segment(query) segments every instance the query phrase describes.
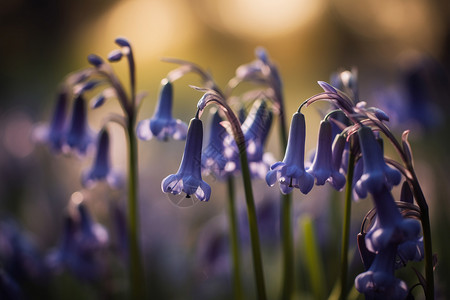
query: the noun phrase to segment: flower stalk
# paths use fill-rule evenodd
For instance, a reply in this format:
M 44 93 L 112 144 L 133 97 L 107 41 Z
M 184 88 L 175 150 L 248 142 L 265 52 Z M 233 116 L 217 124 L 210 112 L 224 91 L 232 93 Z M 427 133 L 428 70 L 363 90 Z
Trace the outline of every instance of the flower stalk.
M 355 157 L 354 152 L 350 149 L 353 147 L 350 147 L 346 185 L 345 192 L 345 203 L 344 214 L 342 239 L 341 250 L 341 260 L 340 283 L 341 288 L 340 291 L 340 295 L 339 299 L 343 300 L 346 299 L 347 293 L 348 262 L 348 253 L 350 233 L 351 217 L 352 195 L 352 186 L 354 171 L 355 161 Z
M 234 299 L 239 300 L 245 299 L 242 287 L 241 279 L 240 266 L 241 262 L 240 255 L 240 247 L 238 231 L 238 225 L 236 213 L 235 194 L 235 185 L 233 176 L 228 176 L 227 181 L 228 203 L 229 209 L 228 213 L 230 225 L 230 233 L 231 249 L 233 264 L 233 281 Z
M 256 209 L 252 190 L 251 175 L 248 162 L 245 138 L 238 119 L 224 99 L 220 94 L 213 90 L 209 89 L 196 88 L 196 89 L 205 93 L 199 101 L 197 105 L 199 115 L 209 104 L 216 103 L 222 109 L 230 123 L 234 139 L 238 149 L 246 203 L 251 243 L 253 263 L 257 293 L 257 298 L 263 300 L 267 298 L 266 293 L 262 260 L 256 213 Z

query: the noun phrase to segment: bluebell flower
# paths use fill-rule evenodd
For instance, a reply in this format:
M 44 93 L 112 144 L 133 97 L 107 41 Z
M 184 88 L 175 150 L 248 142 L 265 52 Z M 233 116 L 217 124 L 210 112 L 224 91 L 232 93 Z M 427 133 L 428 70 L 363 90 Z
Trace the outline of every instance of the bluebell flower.
M 260 199 L 255 202 L 256 210 L 256 217 L 258 221 L 258 226 L 260 234 L 260 238 L 263 245 L 269 249 L 275 249 L 279 245 L 273 242 L 280 238 L 280 207 L 279 202 L 272 197 L 266 195 L 261 199 Z M 248 225 L 248 215 L 246 209 L 239 209 L 239 235 L 242 242 L 241 245 L 249 246 L 250 237 Z
M 41 125 L 36 127 L 33 133 L 33 136 L 36 141 L 44 143 L 49 144 L 51 150 L 57 153 L 60 152 L 65 141 L 65 136 L 67 125 L 66 123 L 67 119 L 67 111 L 68 99 L 66 91 L 62 91 L 58 96 L 57 102 L 54 110 L 51 122 L 49 125 Z
M 208 201 L 211 193 L 211 189 L 209 185 L 201 179 L 201 156 L 202 150 L 203 128 L 202 121 L 197 118 L 191 119 L 187 134 L 185 148 L 181 164 L 177 173 L 170 175 L 163 179 L 161 186 L 163 192 L 177 195 L 182 192 L 186 193 L 186 197 L 188 198 L 194 195 L 201 201 Z
M 368 271 L 360 274 L 355 278 L 355 286 L 357 290 L 365 295 L 366 299 L 396 299 L 405 299 L 408 294 L 408 288 L 405 282 L 402 281 L 394 276 L 397 245 L 391 243 L 389 246 L 379 251 L 371 265 Z
M 314 159 L 311 165 L 308 169 L 307 172 L 314 176 L 316 180 L 316 185 L 324 185 L 328 180 L 334 188 L 338 190 L 342 189 L 345 184 L 346 180 L 344 175 L 334 168 L 332 158 L 332 130 L 331 126 L 330 121 L 326 120 L 322 120 L 320 125 L 317 148 Z
M 121 187 L 123 183 L 123 179 L 121 174 L 114 172 L 111 167 L 110 158 L 110 140 L 108 132 L 104 127 L 98 135 L 97 140 L 97 151 L 95 159 L 93 165 L 91 169 L 84 172 L 82 176 L 82 182 L 83 186 L 88 187 L 92 187 L 96 182 L 101 181 L 105 181 L 111 186 L 117 188 Z
M 103 249 L 106 249 L 109 238 L 106 229 L 101 225 L 93 221 L 89 212 L 84 204 L 82 203 L 77 205 L 77 209 L 79 214 L 79 224 L 80 228 L 79 235 L 78 246 L 82 254 L 83 253 L 87 253 Z
M 374 224 L 365 237 L 367 249 L 370 251 L 376 253 L 386 247 L 390 244 L 394 244 L 398 245 L 407 241 L 417 240 L 421 229 L 420 225 L 416 220 L 409 218 L 403 218 L 388 187 L 386 185 L 378 192 L 372 193 L 377 212 Z
M 346 139 L 345 135 L 339 134 L 335 136 L 332 146 L 332 162 L 334 170 L 345 170 L 347 169 L 345 164 L 348 164 L 348 161 L 346 161 L 347 157 L 344 158 L 344 156 L 348 156 L 348 152 L 345 152 L 346 149 L 348 149 L 349 145 L 346 140 Z
M 77 216 L 66 216 L 64 224 L 62 240 L 58 248 L 50 253 L 47 258 L 47 263 L 49 267 L 55 271 L 59 271 L 68 270 L 78 278 L 82 280 L 91 281 L 97 280 L 103 275 L 105 270 L 104 252 L 108 245 L 108 235 L 104 227 L 97 223 L 93 222 L 84 204 L 81 203 L 77 205 Z
M 272 112 L 269 110 L 265 101 L 259 100 L 253 103 L 252 108 L 241 126 L 246 144 L 247 157 L 250 171 L 252 178 L 265 178 L 266 174 L 274 160 L 270 153 L 265 153 L 264 147 L 270 130 L 273 118 Z M 228 135 L 224 141 L 225 147 L 224 153 L 226 158 L 233 163 L 236 162 L 236 168 L 240 170 L 240 165 L 238 148 L 232 135 Z
M 314 178 L 312 175 L 305 171 L 304 163 L 305 145 L 305 132 L 306 128 L 304 115 L 297 111 L 292 118 L 288 142 L 285 154 L 283 161 L 273 164 L 266 176 L 266 181 L 269 186 L 273 186 L 277 180 L 280 184 L 280 189 L 282 193 L 286 194 L 291 192 L 295 186 L 295 188 L 299 188 L 302 193 L 307 194 L 312 188 L 314 184 Z
M 219 179 L 225 179 L 229 175 L 231 175 L 236 168 L 237 162 L 227 159 L 224 154 L 225 148 L 224 142 L 227 136 L 229 135 L 226 129 L 221 125 L 222 119 L 218 111 L 213 114 L 211 122 L 210 129 L 209 140 L 207 146 L 203 149 L 202 156 L 202 169 L 207 173 L 211 174 Z
M 79 94 L 75 99 L 73 105 L 72 117 L 69 126 L 66 136 L 65 145 L 64 143 L 63 150 L 64 152 L 73 151 L 77 152 L 79 154 L 84 155 L 87 151 L 94 141 L 94 135 L 88 125 L 87 115 L 87 111 L 85 99 Z
M 0 223 L 0 263 L 7 273 L 13 278 L 19 282 L 24 281 L 44 282 L 48 276 L 48 270 L 45 265 L 41 255 L 31 239 L 27 236 L 26 232 L 22 230 L 16 222 L 12 220 L 5 220 Z
M 143 140 L 149 140 L 153 137 L 155 137 L 159 140 L 166 140 L 171 137 L 177 140 L 182 140 L 186 139 L 187 125 L 179 119 L 173 119 L 172 114 L 173 90 L 172 83 L 165 78 L 161 83 L 162 87 L 156 109 L 152 118 L 140 121 L 137 126 L 137 137 Z
M 265 177 L 270 165 L 273 161 L 270 154 L 265 153 L 264 147 L 270 130 L 273 118 L 273 113 L 269 110 L 265 101 L 255 101 L 250 112 L 242 125 L 242 129 L 246 143 L 247 157 L 252 177 L 261 178 L 265 178 Z
M 231 259 L 230 254 L 230 245 L 227 220 L 223 214 L 221 214 L 213 218 L 207 222 L 201 231 L 197 243 L 197 257 L 200 268 L 205 275 L 209 277 L 218 277 L 229 276 L 231 271 L 230 264 Z
M 401 179 L 401 175 L 399 171 L 390 167 L 385 163 L 384 158 L 383 151 L 375 136 L 370 128 L 366 126 L 362 126 L 358 131 L 358 135 L 364 164 L 364 171 L 361 177 L 358 181 L 355 186 L 356 191 L 361 198 L 365 197 L 367 192 L 376 193 L 380 192 L 386 184 L 390 186 L 399 184 Z

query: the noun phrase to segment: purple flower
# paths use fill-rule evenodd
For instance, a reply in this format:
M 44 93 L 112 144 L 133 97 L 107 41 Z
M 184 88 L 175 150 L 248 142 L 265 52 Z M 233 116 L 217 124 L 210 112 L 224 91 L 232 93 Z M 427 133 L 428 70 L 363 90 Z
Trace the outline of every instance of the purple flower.
M 198 264 L 202 272 L 208 277 L 225 276 L 229 276 L 230 274 L 230 244 L 228 233 L 228 226 L 227 221 L 224 215 L 218 215 L 207 222 L 203 227 L 199 235 L 199 239 L 197 241 L 197 254 Z
M 360 274 L 355 278 L 355 286 L 357 290 L 365 295 L 366 299 L 405 299 L 408 294 L 408 288 L 405 282 L 402 281 L 394 276 L 395 266 L 395 261 L 397 249 L 397 244 L 391 244 L 387 247 L 379 251 L 368 271 Z
M 420 225 L 415 219 L 403 219 L 392 195 L 387 186 L 383 187 L 380 192 L 372 193 L 373 198 L 377 211 L 376 219 L 373 226 L 366 235 L 366 245 L 368 250 L 375 253 L 385 248 L 390 244 L 394 243 L 398 245 L 404 242 L 417 239 L 420 232 Z
M 195 195 L 199 201 L 208 201 L 211 193 L 211 189 L 209 185 L 201 179 L 201 156 L 202 148 L 203 130 L 202 121 L 197 118 L 191 119 L 187 134 L 187 138 L 184 152 L 180 167 L 177 173 L 170 175 L 163 179 L 161 186 L 163 192 L 176 195 L 182 192 L 186 193 L 186 197 L 189 198 L 193 195 Z
M 88 125 L 87 116 L 87 110 L 85 100 L 80 94 L 75 99 L 73 105 L 72 117 L 69 126 L 66 136 L 65 144 L 63 147 L 63 152 L 75 151 L 79 154 L 83 155 L 87 152 L 89 145 L 90 147 L 94 140 L 94 135 Z
M 0 270 L 3 268 L 11 277 L 20 282 L 24 281 L 31 282 L 41 282 L 48 278 L 48 271 L 37 248 L 26 232 L 22 230 L 14 220 L 3 220 L 0 224 L 0 258 L 1 266 Z
M 186 139 L 187 125 L 180 120 L 172 118 L 172 113 L 173 89 L 171 82 L 165 79 L 162 82 L 162 87 L 156 109 L 152 118 L 143 120 L 138 123 L 137 130 L 137 137 L 143 140 L 149 140 L 153 137 L 155 137 L 159 140 L 167 140 L 171 137 L 177 140 L 182 140 Z
M 362 175 L 355 186 L 355 190 L 362 199 L 366 196 L 367 192 L 376 193 L 380 192 L 387 183 L 388 186 L 400 184 L 401 176 L 399 171 L 388 166 L 387 165 L 384 160 L 383 151 L 380 145 L 377 141 L 371 129 L 367 126 L 363 126 L 358 130 L 358 134 L 364 165 L 364 170 Z
M 292 118 L 288 142 L 285 155 L 283 161 L 273 164 L 266 176 L 266 181 L 269 186 L 273 186 L 277 180 L 280 184 L 280 189 L 282 193 L 286 194 L 291 192 L 295 186 L 295 188 L 299 188 L 302 193 L 307 194 L 312 188 L 314 184 L 314 178 L 312 175 L 305 171 L 304 163 L 305 141 L 305 120 L 304 115 L 297 111 Z
M 247 157 L 250 171 L 252 178 L 264 178 L 270 166 L 273 162 L 272 155 L 264 152 L 264 146 L 268 136 L 272 122 L 272 112 L 268 109 L 265 101 L 255 101 L 250 112 L 241 126 L 246 144 Z M 232 135 L 228 135 L 224 141 L 225 147 L 224 153 L 226 158 L 232 163 L 236 162 L 236 168 L 240 168 L 239 154 L 237 146 Z
M 67 95 L 65 91 L 62 91 L 58 96 L 57 102 L 55 107 L 50 125 L 43 125 L 36 127 L 33 133 L 33 137 L 39 142 L 48 143 L 51 149 L 56 152 L 60 152 L 64 143 L 66 130 L 67 109 L 68 99 Z
M 265 177 L 270 165 L 270 157 L 264 153 L 264 146 L 268 136 L 273 118 L 272 112 L 268 109 L 265 101 L 255 101 L 250 112 L 242 125 L 244 136 L 246 142 L 247 156 L 250 170 L 252 177 L 263 178 Z
M 104 258 L 103 251 L 108 247 L 108 235 L 104 227 L 97 223 L 93 222 L 84 204 L 81 203 L 77 205 L 77 217 L 69 216 L 65 218 L 64 228 L 62 241 L 59 247 L 55 251 L 51 252 L 47 258 L 47 262 L 50 268 L 59 271 L 63 269 L 67 269 L 80 279 L 90 281 L 96 280 L 104 274 Z
M 99 134 L 97 140 L 97 151 L 94 163 L 91 169 L 85 172 L 82 177 L 82 185 L 88 187 L 92 187 L 96 182 L 101 181 L 106 181 L 110 186 L 118 188 L 123 184 L 123 179 L 121 175 L 115 172 L 111 169 L 110 156 L 110 140 L 108 132 L 104 127 Z
M 236 168 L 237 162 L 230 160 L 224 156 L 224 152 L 225 148 L 224 141 L 229 134 L 227 132 L 225 128 L 221 125 L 222 119 L 217 110 L 213 115 L 211 122 L 210 128 L 209 141 L 208 145 L 203 149 L 202 156 L 202 167 L 204 171 L 214 176 L 219 179 L 223 179 L 232 174 L 232 173 Z
M 314 159 L 311 165 L 308 169 L 307 172 L 314 176 L 316 179 L 316 185 L 324 185 L 326 181 L 329 181 L 334 188 L 338 190 L 342 189 L 346 182 L 345 176 L 333 167 L 332 150 L 332 129 L 331 124 L 328 120 L 323 120 L 320 124 L 319 134 L 317 148 Z

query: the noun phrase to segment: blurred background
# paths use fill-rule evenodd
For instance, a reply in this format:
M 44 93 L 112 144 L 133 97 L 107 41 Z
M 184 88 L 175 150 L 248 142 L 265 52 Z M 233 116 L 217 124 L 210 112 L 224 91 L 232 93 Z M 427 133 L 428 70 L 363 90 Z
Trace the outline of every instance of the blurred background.
M 434 238 L 434 251 L 438 253 L 437 282 L 440 298 L 450 297 L 445 287 L 450 285 L 450 245 L 448 241 L 450 180 L 447 173 L 450 167 L 449 124 L 450 6 L 448 1 L 405 0 L 271 0 L 98 0 L 94 1 L 16 0 L 0 2 L 0 219 L 14 218 L 31 238 L 42 256 L 57 245 L 61 235 L 63 216 L 74 193 L 80 191 L 91 209 L 94 219 L 108 226 L 111 221 L 108 216 L 111 203 L 124 206 L 124 193 L 101 185 L 91 190 L 82 190 L 79 174 L 91 163 L 73 157 L 55 156 L 44 147 L 34 145 L 29 139 L 33 124 L 49 121 L 59 86 L 68 73 L 87 67 L 87 54 L 95 53 L 104 57 L 115 47 L 114 39 L 119 36 L 126 37 L 132 43 L 137 65 L 137 88 L 148 92 L 139 115 L 139 120 L 150 117 L 154 109 L 161 80 L 176 66 L 160 59 L 167 57 L 192 61 L 210 71 L 219 85 L 224 87 L 238 66 L 253 60 L 255 47 L 263 46 L 278 66 L 282 78 L 288 119 L 303 100 L 321 91 L 316 81 L 329 81 L 331 74 L 341 69 L 358 68 L 360 98 L 385 110 L 391 117 L 391 127 L 398 137 L 409 127 L 418 175 L 430 205 Z M 226 209 L 224 184 L 207 177 L 206 181 L 213 186 L 211 201 L 184 210 L 174 206 L 160 190 L 161 179 L 177 170 L 184 146 L 184 142 L 161 143 L 153 140 L 139 143 L 141 186 L 141 210 L 143 247 L 149 272 L 149 287 L 169 299 L 213 298 L 215 287 L 230 284 L 224 268 L 206 267 L 193 258 L 204 253 L 202 238 L 211 235 L 206 229 L 223 232 L 223 220 Z M 329 207 L 330 191 L 325 187 L 309 196 L 294 194 L 296 213 L 295 223 L 304 213 L 313 216 L 318 230 L 327 230 L 323 224 L 337 218 L 324 213 L 323 207 Z M 187 86 L 201 84 L 197 75 L 189 75 L 174 84 L 174 116 L 188 122 L 194 115 L 200 94 Z M 126 172 L 124 137 L 120 129 L 111 124 L 114 168 Z M 279 287 L 279 252 L 267 252 L 268 281 L 275 282 L 268 293 L 274 297 Z M 310 107 L 307 111 L 307 151 L 315 147 L 319 118 L 318 110 Z M 278 202 L 278 189 L 268 187 L 261 180 L 254 186 L 257 202 Z M 112 102 L 90 114 L 90 126 L 97 131 L 105 115 L 119 107 Z M 372 207 L 370 201 L 361 201 L 354 205 L 354 224 L 357 229 L 366 211 Z M 277 130 L 273 130 L 267 148 L 278 159 L 282 158 L 278 144 Z M 113 65 L 126 84 L 128 75 L 125 62 Z M 119 295 L 124 283 L 120 279 L 110 284 Z M 96 298 L 96 294 L 82 284 L 81 292 Z M 309 284 L 299 274 L 298 285 L 304 289 Z M 55 293 L 45 291 L 57 298 L 64 293 L 60 287 Z M 65 278 L 64 285 L 80 287 L 75 282 Z M 332 278 L 325 285 L 327 290 L 332 290 Z M 241 194 L 239 206 L 245 208 Z M 296 237 L 301 241 L 301 233 L 296 231 Z M 329 276 L 337 273 L 332 269 Z

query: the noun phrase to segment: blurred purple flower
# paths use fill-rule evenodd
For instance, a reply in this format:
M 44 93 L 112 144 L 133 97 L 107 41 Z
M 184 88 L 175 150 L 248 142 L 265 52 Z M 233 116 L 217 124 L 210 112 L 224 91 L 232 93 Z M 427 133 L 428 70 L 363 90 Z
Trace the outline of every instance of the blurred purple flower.
M 155 137 L 159 140 L 167 140 L 171 137 L 177 140 L 183 140 L 186 138 L 187 126 L 183 121 L 172 118 L 172 112 L 173 90 L 172 83 L 165 78 L 162 82 L 162 87 L 156 109 L 152 118 L 140 121 L 137 126 L 137 135 L 140 140 L 149 140 L 153 137 Z
M 37 282 L 46 280 L 48 275 L 48 271 L 38 250 L 26 233 L 19 228 L 15 221 L 9 220 L 0 222 L 0 263 L 7 273 L 18 282 L 23 281 L 33 281 Z
M 274 160 L 271 154 L 264 152 L 264 147 L 271 127 L 273 116 L 271 111 L 269 110 L 265 101 L 259 100 L 253 103 L 252 108 L 241 127 L 243 132 L 246 145 L 247 157 L 252 178 L 265 178 L 266 174 Z M 232 135 L 228 135 L 224 141 L 225 147 L 224 153 L 226 158 L 228 158 L 230 162 L 236 162 L 236 168 L 240 170 L 240 165 L 239 154 L 237 146 Z
M 116 188 L 120 188 L 123 184 L 123 180 L 122 175 L 113 171 L 111 167 L 110 158 L 110 140 L 108 132 L 104 127 L 98 135 L 97 140 L 97 151 L 95 159 L 93 165 L 91 169 L 84 172 L 82 176 L 82 182 L 83 186 L 88 187 L 92 187 L 96 182 L 101 181 L 105 181 L 112 187 Z
M 210 127 L 209 141 L 207 145 L 203 150 L 202 155 L 202 168 L 204 172 L 212 175 L 216 178 L 220 179 L 224 179 L 228 176 L 231 175 L 236 168 L 237 162 L 232 161 L 225 157 L 224 152 L 225 147 L 224 142 L 227 136 L 229 135 L 226 130 L 221 124 L 222 120 L 220 116 L 218 110 L 213 114 L 211 122 Z
M 37 142 L 46 143 L 50 145 L 51 150 L 57 153 L 61 152 L 63 146 L 65 141 L 65 136 L 67 125 L 66 123 L 67 119 L 67 115 L 68 97 L 66 92 L 62 91 L 59 95 L 54 110 L 51 122 L 49 125 L 38 125 L 35 129 L 33 133 L 33 137 Z
M 192 194 L 195 195 L 199 201 L 208 201 L 211 193 L 211 189 L 209 185 L 201 179 L 201 156 L 202 150 L 203 128 L 202 121 L 197 118 L 192 118 L 188 130 L 184 153 L 178 172 L 175 174 L 170 175 L 163 179 L 161 186 L 163 192 L 177 195 L 182 192 L 186 193 L 186 198 L 190 198 Z
M 89 147 L 93 144 L 94 140 L 94 134 L 91 130 L 88 125 L 87 114 L 86 102 L 84 98 L 79 94 L 75 99 L 73 105 L 72 117 L 69 126 L 66 136 L 65 142 L 63 146 L 63 151 L 66 152 L 74 151 L 81 155 L 85 155 Z
M 295 188 L 299 188 L 302 193 L 307 194 L 312 188 L 314 184 L 314 178 L 312 175 L 305 171 L 304 163 L 305 145 L 305 122 L 304 115 L 297 111 L 292 118 L 288 142 L 285 155 L 283 161 L 273 164 L 266 176 L 266 181 L 269 186 L 273 186 L 277 180 L 280 184 L 280 189 L 283 194 L 289 193 Z
M 105 264 L 103 251 L 107 249 L 109 240 L 107 231 L 99 224 L 93 222 L 84 204 L 77 204 L 77 217 L 69 216 L 65 217 L 63 235 L 61 243 L 57 249 L 49 254 L 47 258 L 47 263 L 50 268 L 56 271 L 68 270 L 81 280 L 91 281 L 95 281 L 101 278 L 105 271 Z

